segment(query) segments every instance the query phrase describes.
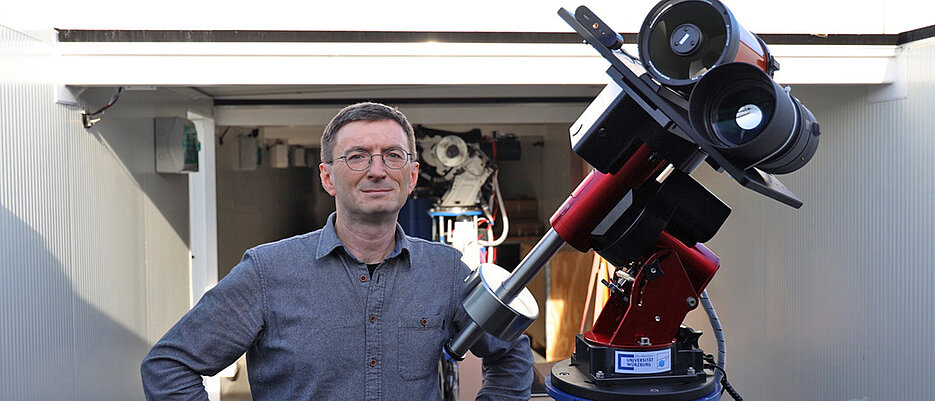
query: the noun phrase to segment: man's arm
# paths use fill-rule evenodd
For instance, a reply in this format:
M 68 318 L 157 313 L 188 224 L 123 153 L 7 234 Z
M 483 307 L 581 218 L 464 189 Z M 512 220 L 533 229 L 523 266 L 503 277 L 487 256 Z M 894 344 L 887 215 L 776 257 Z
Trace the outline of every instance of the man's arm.
M 530 396 L 532 383 L 534 379 L 533 368 L 533 358 L 528 337 L 523 335 L 511 342 L 506 342 L 485 333 L 470 349 L 473 354 L 482 358 L 483 366 L 483 385 L 475 400 L 528 400 Z M 456 295 L 454 301 L 458 304 L 455 316 L 455 333 L 459 331 L 468 325 L 471 321 Z M 459 275 L 464 274 L 456 282 L 456 294 L 460 293 L 460 285 L 464 285 L 462 279 L 470 273 L 470 269 L 462 263 Z
M 248 250 L 241 262 L 222 280 L 212 289 L 157 342 L 144 359 L 141 368 L 142 382 L 147 400 L 207 400 L 207 394 L 202 383 L 202 376 L 212 376 L 235 361 L 255 340 L 263 327 L 262 284 L 253 258 Z

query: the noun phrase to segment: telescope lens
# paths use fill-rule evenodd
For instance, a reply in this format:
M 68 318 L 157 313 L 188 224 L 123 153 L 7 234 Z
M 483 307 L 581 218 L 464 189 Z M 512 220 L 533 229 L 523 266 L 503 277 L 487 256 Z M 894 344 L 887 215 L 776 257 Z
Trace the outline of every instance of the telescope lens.
M 661 0 L 650 12 L 645 19 L 638 36 L 640 58 L 646 70 L 655 80 L 683 94 L 690 92 L 691 88 L 704 74 L 718 66 L 733 62 L 743 62 L 753 65 L 772 76 L 772 72 L 778 68 L 761 39 L 743 28 L 736 20 L 731 12 L 719 0 Z
M 773 93 L 758 85 L 751 87 L 738 85 L 724 95 L 719 102 L 717 100 L 711 110 L 710 120 L 713 124 L 713 130 L 717 138 L 729 146 L 737 146 L 745 144 L 758 136 L 769 121 L 775 105 Z
M 689 100 L 689 115 L 692 125 L 708 143 L 719 149 L 723 155 L 744 169 L 755 167 L 772 174 L 784 174 L 797 170 L 806 164 L 814 154 L 819 141 L 820 128 L 812 113 L 760 69 L 747 63 L 735 62 L 716 67 L 706 74 L 694 87 Z
M 744 130 L 751 130 L 757 127 L 763 120 L 763 114 L 761 109 L 755 105 L 749 104 L 744 106 L 737 110 L 736 120 L 737 124 Z
M 650 33 L 648 46 L 650 62 L 659 72 L 670 79 L 681 80 L 696 78 L 704 73 L 717 62 L 723 52 L 728 34 L 722 16 L 709 4 L 701 2 L 682 2 L 674 5 L 665 11 L 655 23 Z

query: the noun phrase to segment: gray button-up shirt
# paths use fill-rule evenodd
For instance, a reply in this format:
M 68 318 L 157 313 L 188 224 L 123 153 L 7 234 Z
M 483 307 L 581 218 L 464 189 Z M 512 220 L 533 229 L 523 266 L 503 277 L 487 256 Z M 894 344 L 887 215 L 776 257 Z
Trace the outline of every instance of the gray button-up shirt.
M 334 213 L 321 230 L 249 249 L 239 264 L 211 290 L 153 347 L 142 363 L 142 380 L 148 400 L 207 400 L 200 375 L 214 375 L 246 352 L 253 400 L 439 400 L 437 367 L 444 342 L 469 322 L 458 295 L 469 270 L 460 260 L 460 253 L 449 246 L 406 236 L 397 224 L 395 250 L 369 276 L 367 266 L 348 253 L 334 231 Z M 486 335 L 470 351 L 484 359 L 484 386 L 477 399 L 505 400 L 528 399 L 533 376 L 531 353 L 526 335 L 509 344 Z

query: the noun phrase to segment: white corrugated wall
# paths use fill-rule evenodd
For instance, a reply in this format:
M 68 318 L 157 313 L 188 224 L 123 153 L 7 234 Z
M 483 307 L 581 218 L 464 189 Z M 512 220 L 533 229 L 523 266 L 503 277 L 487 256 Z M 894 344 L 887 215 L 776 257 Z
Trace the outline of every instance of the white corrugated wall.
M 871 104 L 866 86 L 795 87 L 791 92 L 802 100 L 819 119 L 823 133 L 817 155 L 804 169 L 780 179 L 806 202 L 798 211 L 746 190 L 704 166 L 697 176 L 734 209 L 730 218 L 709 246 L 721 257 L 722 268 L 708 289 L 724 322 L 729 342 L 728 369 L 730 380 L 747 400 L 935 400 L 935 382 L 929 378 L 935 354 L 930 341 L 935 328 L 935 105 L 935 38 L 909 45 L 904 53 L 908 68 L 908 98 Z M 693 326 L 706 327 L 698 313 L 690 319 Z
M 128 94 L 91 130 L 82 129 L 78 108 L 55 105 L 52 84 L 27 75 L 26 67 L 55 62 L 47 55 L 48 45 L 0 25 L 0 145 L 0 376 L 0 400 L 128 400 L 143 399 L 138 365 L 151 344 L 188 308 L 188 193 L 186 176 L 160 176 L 153 172 L 152 117 L 161 112 L 184 113 L 184 105 L 168 111 L 155 100 L 160 95 L 148 94 L 150 101 Z M 96 89 L 81 96 L 85 107 L 98 107 L 109 98 L 111 89 Z

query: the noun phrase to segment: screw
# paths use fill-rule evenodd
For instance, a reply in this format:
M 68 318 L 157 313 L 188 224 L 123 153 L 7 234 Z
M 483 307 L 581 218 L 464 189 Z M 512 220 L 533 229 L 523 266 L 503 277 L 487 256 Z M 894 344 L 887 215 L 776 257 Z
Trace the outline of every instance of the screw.
M 656 322 L 660 322 L 661 321 L 661 317 L 657 315 L 656 317 L 655 315 L 655 320 Z
M 558 375 L 562 376 L 566 376 L 570 374 L 567 372 L 559 372 Z
M 686 304 L 689 308 L 693 309 L 697 306 L 698 302 L 698 300 L 694 297 L 688 297 L 686 300 Z
M 604 377 L 604 372 L 600 370 L 596 372 L 595 373 L 595 377 L 598 379 L 603 379 Z

